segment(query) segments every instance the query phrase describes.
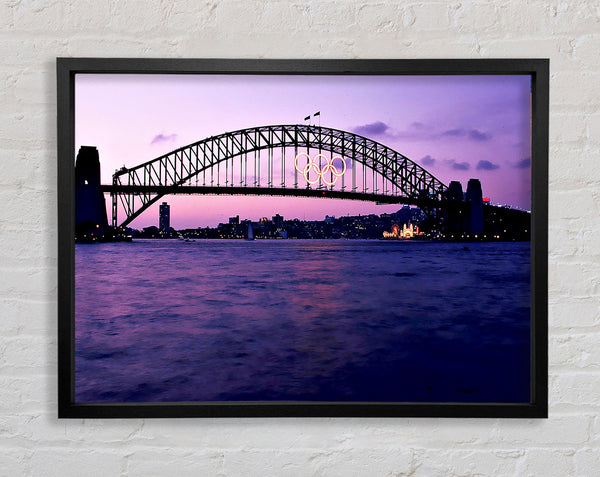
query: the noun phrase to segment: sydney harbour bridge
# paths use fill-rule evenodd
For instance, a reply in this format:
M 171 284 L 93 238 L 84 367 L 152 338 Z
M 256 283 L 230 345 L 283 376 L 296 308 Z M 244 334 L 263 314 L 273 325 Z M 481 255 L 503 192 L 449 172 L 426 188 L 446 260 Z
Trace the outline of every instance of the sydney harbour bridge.
M 100 166 L 96 148 L 83 146 L 79 152 L 76 165 L 76 224 L 95 222 L 99 228 L 108 228 L 104 204 L 103 193 L 111 193 L 111 225 L 113 229 L 126 226 L 166 194 L 211 194 L 316 197 L 416 205 L 433 217 L 464 212 L 472 215 L 481 208 L 481 186 L 474 197 L 464 197 L 461 184 L 454 180 L 448 187 L 422 167 L 402 154 L 372 139 L 350 132 L 321 126 L 292 124 L 294 125 L 272 125 L 248 128 L 209 137 L 185 146 L 133 167 L 124 167 L 114 173 L 112 184 L 100 184 Z M 119 220 L 119 210 L 123 212 L 124 216 Z

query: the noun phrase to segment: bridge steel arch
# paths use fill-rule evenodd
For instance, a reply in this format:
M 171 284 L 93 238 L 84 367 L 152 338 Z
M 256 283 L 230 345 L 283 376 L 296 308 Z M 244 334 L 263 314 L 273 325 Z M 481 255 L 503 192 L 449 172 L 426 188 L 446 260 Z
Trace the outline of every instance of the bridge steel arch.
M 114 173 L 112 186 L 104 187 L 112 195 L 112 226 L 117 227 L 117 211 L 119 200 L 127 217 L 119 226 L 126 226 L 165 194 L 180 193 L 225 193 L 244 194 L 267 193 L 271 195 L 286 195 L 315 196 L 329 189 L 328 196 L 360 200 L 387 201 L 395 203 L 418 204 L 437 202 L 445 198 L 448 188 L 430 173 L 402 154 L 380 143 L 366 137 L 346 131 L 318 126 L 317 125 L 273 125 L 248 128 L 209 137 L 177 149 L 166 154 L 131 168 L 122 168 Z M 352 186 L 346 185 L 344 176 L 340 190 L 336 195 L 333 186 L 322 185 L 299 187 L 297 177 L 292 188 L 285 188 L 285 152 L 287 148 L 294 148 L 295 154 L 312 150 L 326 151 L 349 160 L 352 171 Z M 274 185 L 272 150 L 282 150 L 282 182 Z M 191 187 L 185 185 L 201 176 L 206 183 L 206 172 L 215 169 L 219 170 L 217 177 L 218 187 L 214 187 L 214 175 L 211 175 L 211 187 Z M 259 176 L 253 175 L 253 183 L 248 184 L 248 173 L 244 176 L 243 169 L 249 154 L 254 156 L 254 167 L 256 171 L 256 154 L 259 162 Z M 267 181 L 267 187 L 261 187 L 260 170 L 260 151 L 269 150 Z M 355 182 L 357 163 L 363 166 L 362 189 Z M 234 183 L 234 159 L 240 157 L 239 184 Z M 366 186 L 364 172 L 366 167 L 372 174 L 371 190 Z M 225 186 L 220 188 L 221 166 L 225 167 Z M 377 185 L 378 176 L 382 187 L 380 191 Z

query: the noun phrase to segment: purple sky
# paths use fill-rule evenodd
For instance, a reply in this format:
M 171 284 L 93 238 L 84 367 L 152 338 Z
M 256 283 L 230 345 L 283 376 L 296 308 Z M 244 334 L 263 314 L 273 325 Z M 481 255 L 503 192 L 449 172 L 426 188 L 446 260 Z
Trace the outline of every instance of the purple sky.
M 418 163 L 447 185 L 452 180 L 460 180 L 465 188 L 469 178 L 480 178 L 484 194 L 494 202 L 530 210 L 530 76 L 247 76 L 189 75 L 76 75 L 76 151 L 82 145 L 97 146 L 100 155 L 103 183 L 109 184 L 114 170 L 123 166 L 132 167 L 182 146 L 222 132 L 262 125 L 305 123 L 302 118 L 317 111 L 321 111 L 321 125 L 354 132 L 369 137 L 394 149 Z M 399 205 L 383 206 L 368 202 L 272 197 L 168 196 L 162 199 L 171 204 L 171 226 L 178 228 L 216 225 L 234 214 L 254 220 L 280 212 L 285 218 L 322 219 L 326 215 L 348 215 L 390 212 L 398 210 Z M 158 224 L 158 205 L 154 205 L 130 225 L 137 228 Z

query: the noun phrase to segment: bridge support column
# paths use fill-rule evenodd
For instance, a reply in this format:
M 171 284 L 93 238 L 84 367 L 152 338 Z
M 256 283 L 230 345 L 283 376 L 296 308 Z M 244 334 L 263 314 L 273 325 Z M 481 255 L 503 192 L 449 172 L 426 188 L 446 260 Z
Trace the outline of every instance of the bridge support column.
M 75 215 L 76 237 L 83 239 L 100 238 L 106 234 L 108 227 L 107 214 L 105 200 L 100 183 L 100 164 L 98 150 L 92 146 L 81 146 L 76 157 L 75 172 Z

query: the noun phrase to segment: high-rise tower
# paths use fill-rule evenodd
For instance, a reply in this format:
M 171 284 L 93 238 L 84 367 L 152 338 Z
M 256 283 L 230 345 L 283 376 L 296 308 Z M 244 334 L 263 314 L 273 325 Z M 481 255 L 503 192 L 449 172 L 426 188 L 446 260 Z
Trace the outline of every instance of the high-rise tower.
M 163 202 L 159 208 L 159 231 L 163 234 L 168 234 L 170 231 L 170 207 L 167 202 Z

